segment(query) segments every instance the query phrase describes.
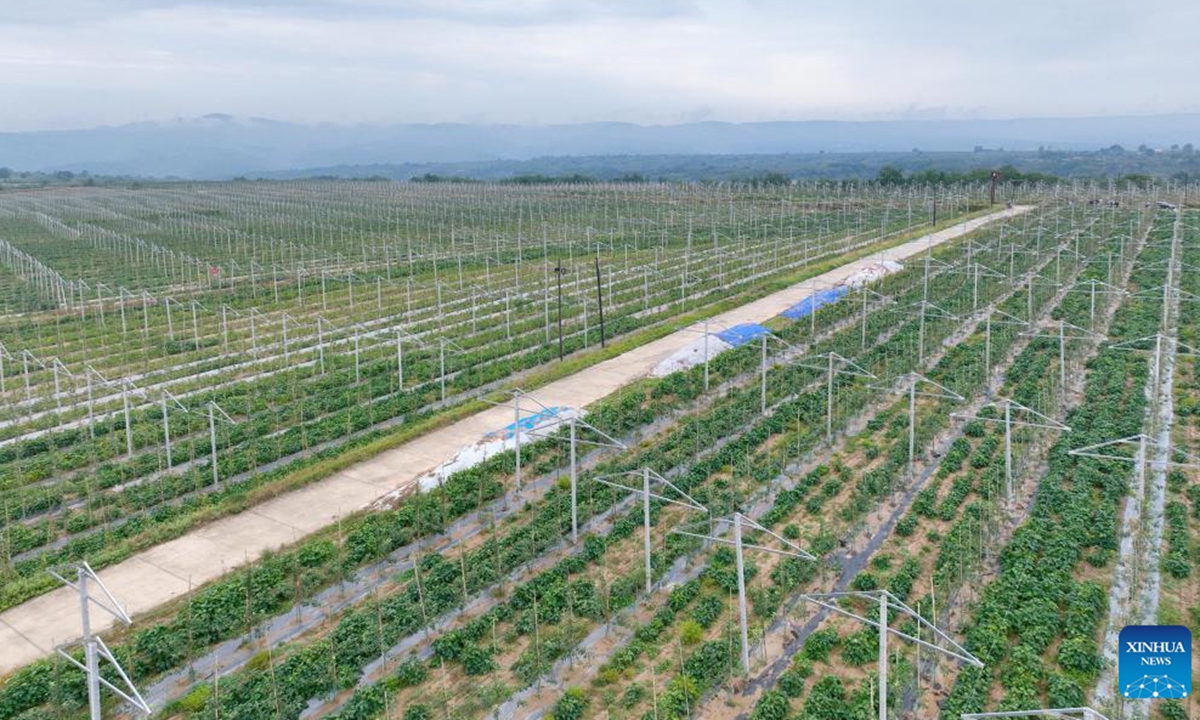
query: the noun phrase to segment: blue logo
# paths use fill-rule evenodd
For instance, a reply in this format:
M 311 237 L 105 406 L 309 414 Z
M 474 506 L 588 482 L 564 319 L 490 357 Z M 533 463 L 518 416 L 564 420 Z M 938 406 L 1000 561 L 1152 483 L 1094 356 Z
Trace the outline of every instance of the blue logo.
M 1119 652 L 1118 681 L 1123 697 L 1131 699 L 1150 699 L 1185 698 L 1191 694 L 1192 668 L 1192 642 L 1190 630 L 1183 626 L 1126 626 L 1119 634 Z

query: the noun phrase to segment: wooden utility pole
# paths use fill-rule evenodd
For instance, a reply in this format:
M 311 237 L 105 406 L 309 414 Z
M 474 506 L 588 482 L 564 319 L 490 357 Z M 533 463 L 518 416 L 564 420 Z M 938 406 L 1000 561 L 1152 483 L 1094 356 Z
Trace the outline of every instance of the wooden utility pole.
M 599 315 L 600 333 L 601 348 L 605 348 L 604 312 L 603 314 L 603 299 L 599 258 L 598 252 L 595 258 L 596 285 Z
M 560 361 L 564 358 L 563 340 L 562 311 L 562 277 L 567 271 L 565 267 L 559 262 L 554 269 L 557 279 L 557 314 L 558 336 L 558 353 Z
M 1003 173 L 997 170 L 991 172 L 990 192 L 989 197 L 990 205 L 995 205 L 996 200 L 995 196 L 996 192 L 997 183 L 1003 179 Z

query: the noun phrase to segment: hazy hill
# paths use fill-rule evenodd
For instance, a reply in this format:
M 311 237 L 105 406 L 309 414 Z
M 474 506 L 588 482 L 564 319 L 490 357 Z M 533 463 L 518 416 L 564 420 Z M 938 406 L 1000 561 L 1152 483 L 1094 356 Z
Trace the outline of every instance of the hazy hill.
M 1088 151 L 1019 151 L 925 152 L 790 153 L 786 154 L 551 156 L 522 160 L 500 160 L 467 162 L 343 165 L 252 173 L 248 177 L 267 179 L 293 179 L 317 177 L 410 179 L 431 176 L 439 179 L 497 181 L 538 177 L 562 178 L 576 176 L 598 180 L 634 179 L 679 181 L 752 180 L 774 172 L 793 179 L 855 180 L 874 179 L 886 165 L 910 175 L 933 171 L 955 174 L 1012 166 L 1021 172 L 1068 178 L 1095 178 L 1140 175 L 1163 178 L 1200 177 L 1200 152 L 1186 148 L 1157 152 L 1109 149 Z
M 712 122 L 657 126 L 614 123 L 538 126 L 438 124 L 428 125 L 360 125 L 300 124 L 216 114 L 193 119 L 52 132 L 0 133 L 0 166 L 36 171 L 80 170 L 113 175 L 144 175 L 212 179 L 309 168 L 379 164 L 434 163 L 529 159 L 546 156 L 757 154 L 837 152 L 969 151 L 976 146 L 1032 151 L 1042 146 L 1063 150 L 1092 150 L 1114 145 L 1164 147 L 1173 144 L 1200 143 L 1200 114 L 1105 118 L 860 122 L 818 121 L 733 124 Z

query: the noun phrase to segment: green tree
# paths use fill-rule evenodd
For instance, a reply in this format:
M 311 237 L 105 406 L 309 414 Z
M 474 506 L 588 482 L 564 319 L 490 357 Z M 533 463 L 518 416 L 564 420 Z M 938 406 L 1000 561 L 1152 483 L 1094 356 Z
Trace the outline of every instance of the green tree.
M 904 183 L 905 179 L 902 171 L 897 167 L 890 165 L 886 165 L 879 169 L 878 178 L 879 183 L 887 185 L 895 185 Z

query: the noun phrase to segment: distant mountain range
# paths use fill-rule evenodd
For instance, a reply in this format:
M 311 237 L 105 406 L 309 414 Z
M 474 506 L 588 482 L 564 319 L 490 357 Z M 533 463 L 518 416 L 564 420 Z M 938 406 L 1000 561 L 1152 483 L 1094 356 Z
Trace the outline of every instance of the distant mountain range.
M 38 171 L 88 171 L 95 174 L 212 179 L 287 173 L 313 168 L 348 166 L 523 160 L 551 156 L 676 155 L 740 155 L 829 152 L 969 151 L 978 146 L 1016 150 L 1095 150 L 1113 145 L 1163 147 L 1175 144 L 1200 143 L 1200 114 L 1112 117 L 1020 119 L 1007 120 L 815 121 L 747 123 L 740 124 L 713 122 L 650 126 L 621 123 L 595 123 L 537 126 L 448 124 L 360 125 L 303 124 L 212 114 L 197 118 L 75 130 L 0 133 L 0 167 Z

